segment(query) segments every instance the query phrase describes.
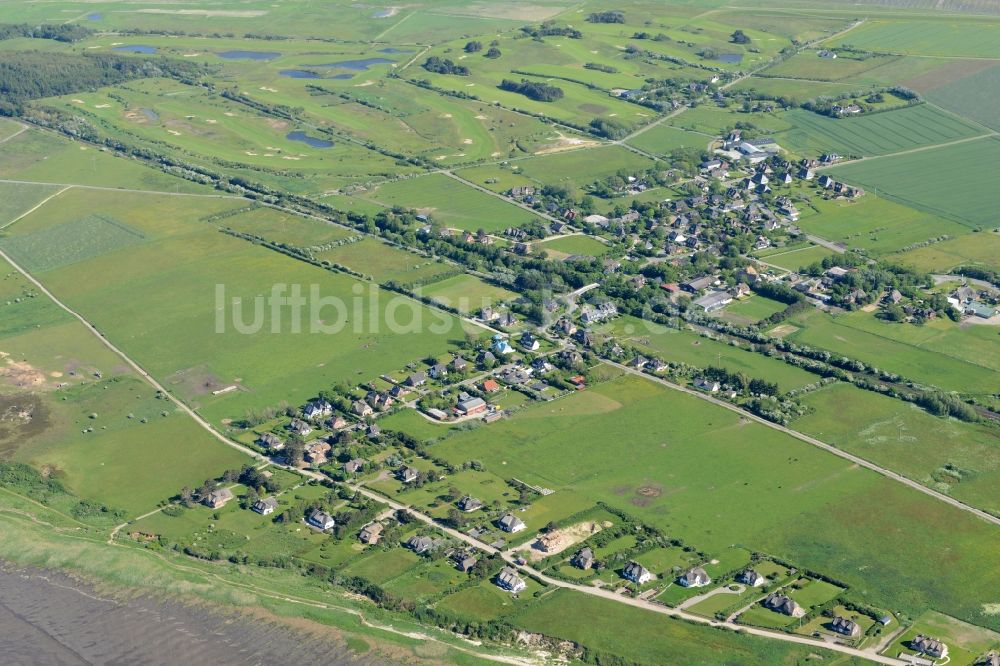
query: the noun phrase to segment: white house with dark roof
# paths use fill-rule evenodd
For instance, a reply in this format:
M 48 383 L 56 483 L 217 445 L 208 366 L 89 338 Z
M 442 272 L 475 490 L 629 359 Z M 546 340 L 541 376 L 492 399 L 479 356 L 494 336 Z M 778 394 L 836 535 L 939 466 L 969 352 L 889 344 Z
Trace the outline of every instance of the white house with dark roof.
M 526 524 L 519 518 L 510 513 L 508 513 L 498 520 L 497 523 L 498 527 L 504 531 L 510 533 L 516 533 L 526 529 Z
M 527 586 L 524 580 L 518 574 L 516 570 L 512 567 L 504 567 L 496 577 L 496 584 L 501 588 L 515 594 L 524 590 Z
M 269 515 L 277 509 L 278 505 L 278 500 L 274 497 L 270 497 L 257 500 L 251 507 L 253 511 L 262 515 Z
M 624 578 L 633 582 L 638 585 L 642 585 L 654 579 L 654 575 L 639 563 L 634 561 L 630 561 L 623 570 L 622 574 Z
M 334 518 L 329 513 L 319 510 L 313 510 L 308 516 L 307 523 L 321 530 L 328 530 L 333 528 L 336 524 Z
M 678 577 L 677 581 L 681 586 L 691 588 L 707 586 L 711 583 L 711 579 L 705 570 L 701 567 L 693 567 Z

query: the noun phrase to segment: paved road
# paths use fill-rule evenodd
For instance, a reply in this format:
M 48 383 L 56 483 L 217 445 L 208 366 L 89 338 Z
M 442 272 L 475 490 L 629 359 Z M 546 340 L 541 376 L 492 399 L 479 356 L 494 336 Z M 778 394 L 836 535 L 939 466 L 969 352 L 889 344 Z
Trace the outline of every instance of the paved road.
M 922 484 L 876 464 L 817 439 L 781 425 L 774 423 L 740 408 L 726 401 L 714 397 L 707 393 L 676 384 L 661 378 L 653 376 L 614 361 L 605 359 L 605 362 L 631 374 L 637 375 L 725 408 L 766 426 L 782 432 L 879 474 L 968 513 L 1000 527 L 1000 518 L 964 503 L 952 497 L 942 494 L 927 487 Z

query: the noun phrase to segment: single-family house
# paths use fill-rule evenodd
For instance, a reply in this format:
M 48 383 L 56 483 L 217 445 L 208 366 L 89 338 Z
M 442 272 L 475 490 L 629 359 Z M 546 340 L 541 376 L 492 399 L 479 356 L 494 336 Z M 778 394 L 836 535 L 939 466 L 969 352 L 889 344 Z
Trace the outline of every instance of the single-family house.
M 736 582 L 744 584 L 753 587 L 759 587 L 765 584 L 767 580 L 765 577 L 755 570 L 751 568 L 747 568 L 740 572 L 736 577 Z
M 524 590 L 527 586 L 525 582 L 517 573 L 516 569 L 508 566 L 503 568 L 496 577 L 496 582 L 499 587 L 512 593 L 516 594 Z
M 798 603 L 786 596 L 775 592 L 767 596 L 763 602 L 764 606 L 771 610 L 788 616 L 797 618 L 804 616 L 806 611 Z
M 706 586 L 711 583 L 711 579 L 705 570 L 701 567 L 692 567 L 678 577 L 677 581 L 681 586 L 690 588 Z
M 839 634 L 853 638 L 860 636 L 861 631 L 858 623 L 840 616 L 835 616 L 830 623 L 830 629 Z
M 462 551 L 458 551 L 453 555 L 453 559 L 458 570 L 466 573 L 472 570 L 478 561 L 476 557 L 468 552 Z
M 228 502 L 235 497 L 229 488 L 220 488 L 209 493 L 202 501 L 206 506 L 215 509 L 223 507 Z
M 510 344 L 504 335 L 500 334 L 496 334 L 493 338 L 492 347 L 492 351 L 496 354 L 503 355 L 509 355 L 515 353 L 515 349 Z
M 460 510 L 467 513 L 475 511 L 479 509 L 483 506 L 483 503 L 479 500 L 470 496 L 465 496 L 458 501 L 457 505 Z
M 411 483 L 417 479 L 419 475 L 419 471 L 417 469 L 407 466 L 406 466 L 397 471 L 397 478 L 404 483 Z
M 706 275 L 688 281 L 681 284 L 681 289 L 693 294 L 699 293 L 715 284 L 717 280 L 716 276 Z
M 526 524 L 519 518 L 510 513 L 508 513 L 497 521 L 497 526 L 504 531 L 510 533 L 516 533 L 526 529 Z
M 693 382 L 694 386 L 700 390 L 712 393 L 719 391 L 721 387 L 720 382 L 701 377 L 698 377 Z
M 262 515 L 269 515 L 277 509 L 278 505 L 278 501 L 274 496 L 266 498 L 259 499 L 252 505 L 251 509 L 255 512 Z
M 356 458 L 344 463 L 343 467 L 345 472 L 349 474 L 354 474 L 361 470 L 365 464 L 364 460 L 360 458 Z
M 295 418 L 289 423 L 288 428 L 294 432 L 302 436 L 307 435 L 313 431 L 313 429 L 311 425 L 305 421 Z
M 919 634 L 909 642 L 909 648 L 917 652 L 939 659 L 946 657 L 948 653 L 947 645 L 938 640 L 922 634 Z
M 431 538 L 427 536 L 413 536 L 407 541 L 406 546 L 418 555 L 429 552 L 435 548 L 435 541 Z
M 446 364 L 439 363 L 432 366 L 429 370 L 428 375 L 433 379 L 440 380 L 448 376 L 448 370 Z
M 500 389 L 500 384 L 494 379 L 490 378 L 485 380 L 482 384 L 482 390 L 487 393 L 490 394 L 498 392 Z
M 366 402 L 361 400 L 353 401 L 351 411 L 356 415 L 362 417 L 367 417 L 374 413 L 373 408 Z
M 307 462 L 317 464 L 321 464 L 327 461 L 328 456 L 332 448 L 330 444 L 321 440 L 317 440 L 307 444 L 304 448 L 304 457 Z
M 624 568 L 622 574 L 624 578 L 633 582 L 638 585 L 642 585 L 654 579 L 654 575 L 636 561 L 630 561 Z
M 332 414 L 333 408 L 331 404 L 325 400 L 320 400 L 309 402 L 303 410 L 303 413 L 306 418 L 313 419 L 323 418 Z
M 328 530 L 333 528 L 336 524 L 334 518 L 327 512 L 315 509 L 309 514 L 307 521 L 310 525 L 321 530 Z
M 529 331 L 525 331 L 519 339 L 519 343 L 521 347 L 530 351 L 537 351 L 540 347 L 538 340 Z
M 359 540 L 363 543 L 372 545 L 377 544 L 381 537 L 384 528 L 382 524 L 377 522 L 373 522 L 363 527 L 359 533 Z
M 278 437 L 272 433 L 263 433 L 257 440 L 257 444 L 265 448 L 270 451 L 276 451 L 281 450 L 284 446 L 284 442 Z
M 576 553 L 571 560 L 572 565 L 584 570 L 588 570 L 592 568 L 596 560 L 591 548 L 585 547 Z
M 451 364 L 452 369 L 456 372 L 460 373 L 465 372 L 468 366 L 467 362 L 462 356 L 457 356 L 452 359 Z
M 406 383 L 409 387 L 417 387 L 421 386 L 425 384 L 427 380 L 427 373 L 423 371 L 419 371 L 412 374 L 407 378 Z

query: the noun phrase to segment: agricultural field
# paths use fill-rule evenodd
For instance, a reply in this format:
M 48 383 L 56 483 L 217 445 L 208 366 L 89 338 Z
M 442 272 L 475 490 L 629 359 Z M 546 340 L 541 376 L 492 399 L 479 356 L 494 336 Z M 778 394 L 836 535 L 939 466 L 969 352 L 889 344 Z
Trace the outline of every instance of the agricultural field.
M 51 196 L 58 194 L 61 188 L 56 186 L 40 184 L 36 185 L 12 183 L 0 183 L 0 231 L 24 214 Z
M 714 139 L 713 135 L 682 130 L 669 125 L 661 124 L 650 129 L 630 139 L 628 143 L 642 150 L 659 155 L 666 154 L 677 149 L 691 148 L 702 149 Z
M 917 406 L 870 393 L 846 384 L 837 384 L 809 394 L 804 402 L 816 410 L 794 421 L 794 428 L 882 465 L 891 465 L 906 476 L 1000 516 L 1000 501 L 994 491 L 1000 471 L 1000 453 L 996 445 L 997 435 L 990 427 L 964 423 L 955 419 L 934 417 Z
M 28 263 L 56 262 L 43 278 L 57 295 L 84 312 L 178 394 L 217 420 L 241 416 L 248 409 L 276 405 L 284 401 L 300 403 L 321 387 L 363 372 L 373 377 L 431 353 L 442 353 L 453 339 L 463 339 L 463 328 L 448 315 L 432 312 L 410 300 L 393 295 L 392 322 L 383 318 L 389 301 L 381 302 L 379 289 L 340 274 L 328 272 L 221 233 L 197 219 L 215 209 L 220 212 L 237 206 L 225 199 L 201 200 L 195 206 L 189 198 L 110 194 L 97 191 L 71 191 L 58 207 L 43 207 L 15 225 L 0 247 L 19 245 L 46 249 L 42 238 L 76 228 L 98 214 L 116 222 L 100 227 L 116 230 L 67 257 L 45 252 L 24 255 Z M 302 292 L 342 300 L 343 310 L 311 313 L 297 324 L 305 333 L 292 333 L 295 323 L 287 319 L 261 323 L 258 334 L 241 334 L 239 328 L 253 331 L 254 316 L 239 306 L 232 322 L 225 314 L 226 305 L 241 297 L 250 302 L 276 285 L 298 285 Z M 119 224 L 143 235 L 143 240 L 129 245 L 127 251 L 118 251 Z M 131 297 L 140 288 L 159 304 L 157 308 L 144 308 Z M 178 321 L 184 321 L 185 337 L 168 334 Z M 391 331 L 395 326 L 419 333 L 397 338 Z M 419 321 L 439 323 L 437 335 L 418 325 Z M 358 307 L 362 317 L 349 326 L 344 319 Z M 240 389 L 215 396 L 212 392 L 234 384 Z M 225 299 L 214 306 L 218 297 L 215 285 L 223 285 Z M 77 216 L 77 210 L 96 211 L 83 219 Z M 259 360 L 251 366 L 244 363 L 248 355 Z
M 1000 29 L 1000 22 L 984 19 L 958 19 L 949 21 L 933 20 L 876 19 L 868 21 L 833 40 L 832 45 L 849 45 L 853 48 L 884 53 L 895 53 L 931 56 L 972 57 L 995 58 L 1000 56 L 1000 46 L 995 36 Z
M 863 591 L 868 603 L 915 609 L 929 606 L 989 626 L 995 622 L 983 613 L 971 590 L 988 588 L 961 584 L 985 573 L 974 565 L 996 539 L 986 525 L 901 486 L 701 400 L 660 386 L 649 380 L 629 376 L 615 379 L 564 399 L 528 408 L 492 426 L 458 434 L 432 445 L 433 454 L 454 462 L 478 458 L 488 467 L 556 491 L 553 497 L 568 489 L 585 499 L 602 500 L 713 554 L 735 542 L 755 550 L 777 553 L 810 569 L 822 571 Z M 942 568 L 941 551 L 916 533 L 948 520 L 953 551 L 966 554 L 949 558 L 950 566 Z M 937 581 L 931 596 L 912 582 L 923 570 Z M 627 424 L 630 446 L 624 451 L 606 445 L 621 436 L 621 424 Z M 923 517 L 900 530 L 894 516 L 911 515 L 913 510 Z M 891 554 L 904 546 L 909 554 L 905 565 Z M 868 510 L 877 496 L 881 511 Z M 898 579 L 903 567 L 907 572 L 907 583 Z M 684 413 L 684 419 L 669 416 Z
M 459 181 L 442 174 L 431 175 L 385 183 L 364 196 L 385 205 L 401 205 L 428 216 L 443 226 L 455 228 L 474 233 L 480 229 L 490 232 L 501 231 L 508 227 L 515 227 L 540 218 L 533 213 L 471 188 Z
M 948 77 L 948 72 L 932 81 L 917 83 L 923 86 L 922 92 L 928 100 L 948 110 L 980 123 L 994 130 L 1000 130 L 1000 113 L 997 102 L 997 91 L 1000 87 L 1000 63 L 992 63 L 988 61 L 971 61 L 972 67 L 967 67 L 956 76 Z
M 1000 201 L 1000 193 L 993 188 L 988 170 L 962 168 L 967 165 L 990 164 L 1000 156 L 1000 139 L 985 138 L 896 156 L 890 156 L 843 165 L 830 170 L 830 175 L 869 189 L 878 188 L 879 195 L 918 209 L 927 211 L 974 228 L 991 224 L 995 220 L 993 213 Z
M 790 78 L 773 78 L 757 75 L 738 83 L 731 88 L 735 91 L 754 91 L 760 94 L 779 98 L 783 98 L 799 104 L 818 97 L 833 96 L 858 90 L 858 84 Z
M 356 235 L 347 229 L 271 208 L 261 207 L 215 220 L 219 226 L 243 233 L 254 235 L 274 243 L 281 243 L 304 249 L 327 245 L 334 242 L 351 238 Z
M 621 171 L 628 172 L 644 171 L 654 166 L 654 161 L 619 146 L 603 146 L 595 148 L 586 148 L 538 156 L 516 162 L 512 166 L 512 170 L 538 184 L 547 185 L 566 185 L 577 187 L 616 174 Z
M 819 57 L 817 50 L 807 50 L 782 61 L 760 73 L 759 77 L 767 77 L 812 80 L 827 82 L 838 82 L 847 79 L 857 79 L 860 74 L 898 60 L 900 56 L 871 55 L 857 56 L 848 52 L 839 52 L 836 59 Z
M 831 250 L 819 245 L 809 244 L 791 249 L 757 254 L 765 264 L 794 272 L 822 260 L 826 257 L 836 254 Z
M 819 154 L 831 152 L 852 156 L 881 155 L 949 142 L 984 134 L 982 129 L 927 104 L 919 105 L 850 118 L 832 118 L 801 109 L 789 111 L 784 116 L 792 128 L 778 133 L 775 137 L 782 146 L 798 154 Z

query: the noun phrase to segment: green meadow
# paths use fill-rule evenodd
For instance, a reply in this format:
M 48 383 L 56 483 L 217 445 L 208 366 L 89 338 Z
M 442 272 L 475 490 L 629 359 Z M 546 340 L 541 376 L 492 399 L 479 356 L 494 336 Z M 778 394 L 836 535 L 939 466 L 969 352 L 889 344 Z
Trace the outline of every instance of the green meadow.
M 900 263 L 914 267 L 919 270 L 946 273 L 952 269 L 963 265 L 978 266 L 995 271 L 1000 270 L 1000 233 L 993 231 L 970 234 L 904 252 L 893 257 Z
M 935 56 L 1000 57 L 1000 43 L 996 38 L 1000 30 L 1000 20 L 964 18 L 949 20 L 896 19 L 871 20 L 837 38 L 835 44 L 849 45 L 855 48 L 883 52 Z
M 455 267 L 437 260 L 430 259 L 397 247 L 389 245 L 373 237 L 366 237 L 358 241 L 347 243 L 315 252 L 314 256 L 318 259 L 345 266 L 359 273 L 370 276 L 379 283 L 390 281 L 406 284 L 430 282 L 454 271 Z
M 483 229 L 489 232 L 501 231 L 509 226 L 519 226 L 527 222 L 540 219 L 533 213 L 473 189 L 453 178 L 440 174 L 431 174 L 425 176 L 386 183 L 364 196 L 387 205 L 400 205 L 430 216 L 441 225 L 473 232 Z
M 996 618 L 983 613 L 983 604 L 993 602 L 982 575 L 992 575 L 977 564 L 1000 544 L 989 526 L 933 499 L 719 407 L 640 378 L 627 375 L 554 402 L 534 406 L 488 427 L 460 433 L 431 445 L 433 453 L 455 463 L 477 459 L 489 468 L 556 491 L 553 496 L 568 490 L 593 502 L 600 500 L 624 510 L 709 553 L 718 553 L 732 544 L 770 553 L 846 582 L 860 599 L 872 604 L 918 612 L 930 607 L 988 626 L 996 626 Z M 947 526 L 950 549 L 944 553 L 933 535 Z M 626 439 L 626 448 L 611 444 Z M 905 550 L 905 561 L 896 555 Z
M 325 386 L 354 377 L 369 378 L 400 368 L 413 359 L 444 352 L 453 340 L 462 340 L 465 333 L 457 321 L 402 297 L 381 295 L 378 288 L 337 273 L 326 271 L 222 233 L 197 219 L 213 210 L 203 200 L 193 207 L 191 199 L 73 190 L 57 208 L 43 207 L 17 224 L 5 243 L 55 230 L 77 218 L 82 209 L 112 217 L 143 233 L 145 240 L 124 250 L 113 249 L 40 274 L 40 278 L 60 297 L 80 311 L 184 399 L 203 409 L 212 420 L 242 416 L 245 410 L 277 405 L 284 402 L 300 403 Z M 294 333 L 290 311 L 261 325 L 258 333 L 244 334 L 237 328 L 241 322 L 254 330 L 255 302 L 271 293 L 273 285 L 300 285 L 305 297 L 315 288 L 318 297 L 340 299 L 344 307 L 305 307 L 299 325 L 303 333 Z M 391 297 L 394 321 L 411 333 L 395 334 L 384 316 Z M 133 295 L 144 292 L 158 307 L 142 307 Z M 234 201 L 210 200 L 216 211 L 234 208 Z M 217 396 L 211 392 L 232 385 L 241 389 Z M 444 333 L 431 333 L 427 322 L 436 322 Z M 225 290 L 224 300 L 217 302 L 217 284 Z
M 813 155 L 831 152 L 855 156 L 880 155 L 967 138 L 985 133 L 981 128 L 930 105 L 922 104 L 878 113 L 864 114 L 857 117 L 832 118 L 801 109 L 786 112 L 785 117 L 792 127 L 779 133 L 775 137 L 782 146 L 796 153 Z
M 491 284 L 477 277 L 465 273 L 427 284 L 420 288 L 418 293 L 422 296 L 428 297 L 449 307 L 456 308 L 464 314 L 476 313 L 484 307 L 517 298 L 517 294 L 503 287 Z
M 806 396 L 803 402 L 814 410 L 795 421 L 794 428 L 877 463 L 888 466 L 913 479 L 996 515 L 1000 515 L 1000 499 L 995 491 L 1000 473 L 1000 436 L 992 427 L 965 423 L 955 419 L 935 417 L 914 405 L 868 392 L 839 382 Z

